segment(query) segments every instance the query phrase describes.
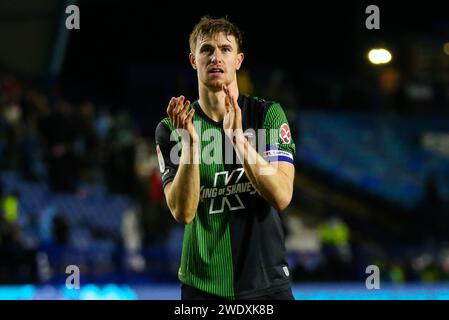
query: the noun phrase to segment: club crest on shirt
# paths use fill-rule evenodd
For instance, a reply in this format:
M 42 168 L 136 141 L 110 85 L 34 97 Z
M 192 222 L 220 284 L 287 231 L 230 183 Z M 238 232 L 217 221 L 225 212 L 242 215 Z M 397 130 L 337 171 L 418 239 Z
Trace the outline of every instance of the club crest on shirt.
M 290 129 L 287 123 L 283 123 L 280 128 L 279 133 L 280 138 L 282 139 L 283 143 L 287 144 L 290 143 L 291 139 L 291 134 Z
M 160 171 L 162 173 L 164 173 L 165 169 L 165 162 L 161 151 L 159 145 L 157 145 L 156 148 L 159 165 Z

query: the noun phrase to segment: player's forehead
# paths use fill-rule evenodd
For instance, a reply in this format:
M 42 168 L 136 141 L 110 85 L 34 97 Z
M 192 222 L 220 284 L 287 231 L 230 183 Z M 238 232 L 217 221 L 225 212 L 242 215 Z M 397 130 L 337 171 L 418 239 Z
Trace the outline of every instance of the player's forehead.
M 218 32 L 220 33 L 215 33 L 211 35 L 206 35 L 204 34 L 199 36 L 197 40 L 197 47 L 199 48 L 204 45 L 208 44 L 209 45 L 216 45 L 220 46 L 225 45 L 231 45 L 232 47 L 236 47 L 236 40 L 234 36 L 230 34 L 226 34 L 225 32 Z

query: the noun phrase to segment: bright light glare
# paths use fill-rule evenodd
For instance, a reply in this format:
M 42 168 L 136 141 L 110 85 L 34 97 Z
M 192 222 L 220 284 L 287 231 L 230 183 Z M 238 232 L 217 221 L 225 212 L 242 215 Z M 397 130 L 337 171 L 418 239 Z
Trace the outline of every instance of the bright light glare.
M 368 56 L 369 61 L 374 64 L 385 64 L 390 62 L 392 58 L 391 54 L 388 50 L 384 49 L 373 49 L 369 51 Z

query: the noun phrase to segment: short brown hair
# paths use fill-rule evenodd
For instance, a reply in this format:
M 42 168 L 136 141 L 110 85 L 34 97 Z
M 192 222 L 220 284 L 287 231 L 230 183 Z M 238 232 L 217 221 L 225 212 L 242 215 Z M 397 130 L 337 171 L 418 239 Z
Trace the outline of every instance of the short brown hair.
M 235 37 L 237 45 L 237 51 L 240 53 L 242 50 L 242 33 L 237 26 L 230 22 L 227 17 L 219 18 L 214 19 L 208 16 L 203 16 L 200 20 L 195 26 L 192 31 L 189 37 L 189 43 L 191 52 L 194 53 L 196 46 L 197 39 L 200 37 L 211 37 L 223 31 L 226 35 L 232 35 Z

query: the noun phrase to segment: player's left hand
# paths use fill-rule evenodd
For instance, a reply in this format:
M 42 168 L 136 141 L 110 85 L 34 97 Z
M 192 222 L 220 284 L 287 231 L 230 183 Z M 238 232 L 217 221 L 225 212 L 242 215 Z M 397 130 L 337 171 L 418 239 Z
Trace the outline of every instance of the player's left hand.
M 223 90 L 225 94 L 225 114 L 223 122 L 223 128 L 225 133 L 227 137 L 231 139 L 231 141 L 235 141 L 236 136 L 243 135 L 242 124 L 242 118 L 241 109 L 238 104 L 237 97 L 233 96 L 230 92 L 229 88 L 223 85 Z

